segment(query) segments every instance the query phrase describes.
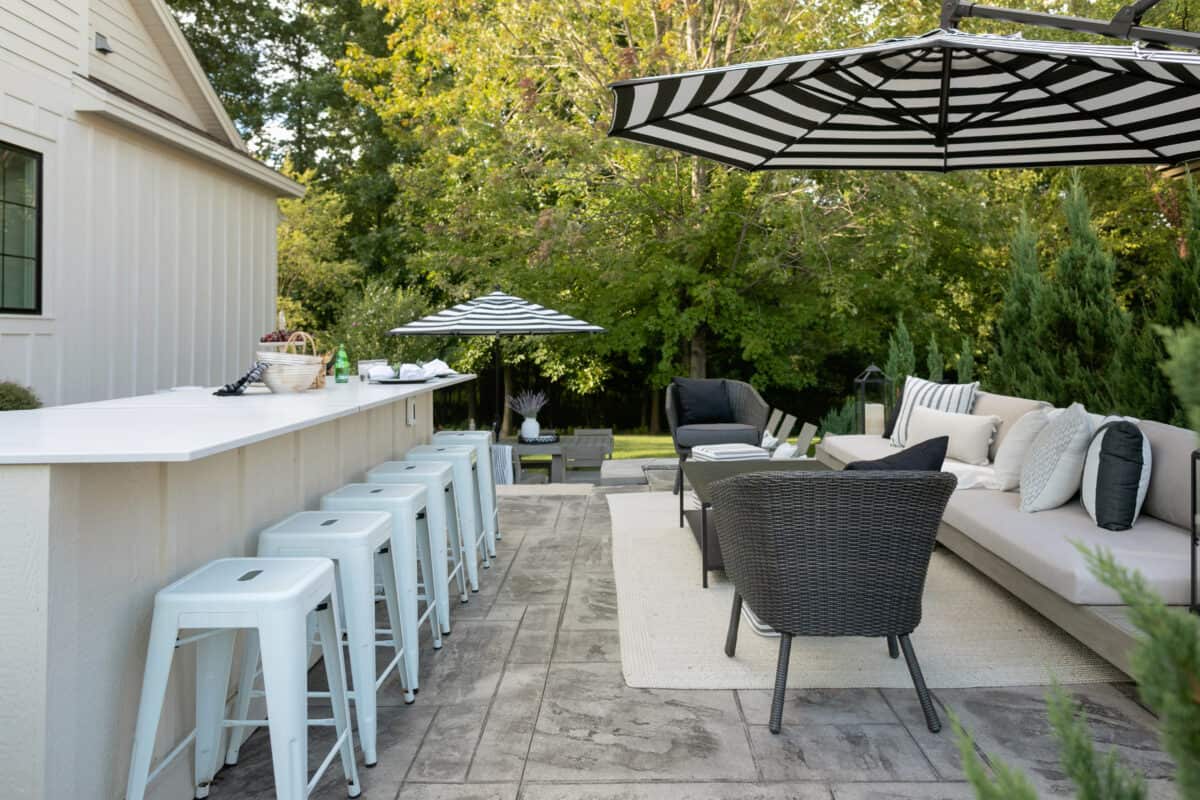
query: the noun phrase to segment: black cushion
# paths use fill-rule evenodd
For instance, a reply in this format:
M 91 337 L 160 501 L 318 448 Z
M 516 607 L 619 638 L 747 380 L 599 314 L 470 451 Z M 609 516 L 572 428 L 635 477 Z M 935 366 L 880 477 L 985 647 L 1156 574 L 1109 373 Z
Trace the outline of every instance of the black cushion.
M 676 429 L 674 442 L 681 447 L 689 448 L 699 445 L 737 443 L 759 445 L 762 437 L 759 429 L 753 426 L 737 423 L 710 423 L 708 424 L 685 425 Z
M 948 445 L 949 436 L 941 436 L 921 442 L 882 459 L 851 462 L 845 466 L 844 470 L 875 471 L 899 470 L 906 471 L 941 471 Z
M 683 426 L 687 425 L 734 422 L 733 415 L 728 398 L 724 380 L 673 378 L 679 407 L 678 425 Z

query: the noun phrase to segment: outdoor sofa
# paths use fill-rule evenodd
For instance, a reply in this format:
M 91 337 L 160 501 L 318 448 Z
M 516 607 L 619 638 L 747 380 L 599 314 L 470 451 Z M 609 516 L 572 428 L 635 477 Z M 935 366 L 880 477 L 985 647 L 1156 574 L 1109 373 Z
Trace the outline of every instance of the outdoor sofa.
M 1191 541 L 1191 455 L 1196 446 L 1196 435 L 1189 430 L 1151 421 L 1136 422 L 1150 443 L 1153 460 L 1149 487 L 1140 516 L 1130 530 L 1112 531 L 1099 528 L 1075 497 L 1059 508 L 1031 513 L 1021 512 L 1019 492 L 967 487 L 987 468 L 946 459 L 943 469 L 959 476 L 959 487 L 948 502 L 937 538 L 940 543 L 1126 673 L 1130 670 L 1129 656 L 1136 637 L 1117 595 L 1092 575 L 1075 543 L 1110 549 L 1120 564 L 1140 572 L 1169 605 L 1187 605 L 1190 599 Z M 825 436 L 816 449 L 816 458 L 836 470 L 853 461 L 877 459 L 898 452 L 887 439 L 877 435 Z M 971 413 L 998 416 L 1001 421 L 989 452 L 992 456 L 1003 437 L 1024 413 L 1048 405 L 1034 400 L 979 392 Z M 1104 417 L 1092 414 L 1094 429 Z

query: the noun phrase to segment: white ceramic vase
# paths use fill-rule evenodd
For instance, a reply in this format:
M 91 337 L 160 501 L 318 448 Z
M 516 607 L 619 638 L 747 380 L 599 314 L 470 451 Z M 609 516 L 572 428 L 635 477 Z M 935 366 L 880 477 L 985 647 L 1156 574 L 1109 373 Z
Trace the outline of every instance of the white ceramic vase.
M 522 422 L 520 428 L 520 434 L 523 439 L 534 439 L 540 435 L 540 425 L 535 417 L 526 417 Z

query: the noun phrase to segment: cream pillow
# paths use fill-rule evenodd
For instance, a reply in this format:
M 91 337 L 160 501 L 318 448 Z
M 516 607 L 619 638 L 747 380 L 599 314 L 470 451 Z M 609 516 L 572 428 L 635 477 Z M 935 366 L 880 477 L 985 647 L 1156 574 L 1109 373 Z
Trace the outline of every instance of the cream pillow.
M 1024 414 L 1013 424 L 997 450 L 994 461 L 994 473 L 987 488 L 1004 491 L 1011 491 L 1019 486 L 1022 466 L 1026 456 L 1037 436 L 1050 420 L 1050 416 L 1045 408 L 1038 408 Z
M 998 416 L 944 412 L 923 405 L 912 409 L 908 427 L 907 440 L 910 445 L 941 436 L 949 436 L 949 441 L 946 456 L 967 464 L 978 465 L 988 465 L 988 450 L 996 429 L 1001 421 Z

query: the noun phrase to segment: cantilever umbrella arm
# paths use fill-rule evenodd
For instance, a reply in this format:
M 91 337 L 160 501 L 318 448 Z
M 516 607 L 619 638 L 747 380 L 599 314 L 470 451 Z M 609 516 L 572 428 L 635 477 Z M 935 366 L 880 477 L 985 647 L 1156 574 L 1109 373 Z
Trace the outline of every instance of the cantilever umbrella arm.
M 944 0 L 942 5 L 941 28 L 948 30 L 957 28 L 958 20 L 973 17 L 1103 36 L 1125 40 L 1200 50 L 1200 33 L 1142 26 L 1140 22 L 1143 15 L 1161 0 L 1138 0 L 1121 8 L 1111 21 L 1014 9 L 984 5 L 958 0 Z

